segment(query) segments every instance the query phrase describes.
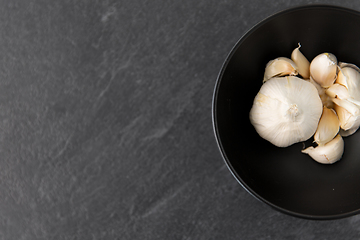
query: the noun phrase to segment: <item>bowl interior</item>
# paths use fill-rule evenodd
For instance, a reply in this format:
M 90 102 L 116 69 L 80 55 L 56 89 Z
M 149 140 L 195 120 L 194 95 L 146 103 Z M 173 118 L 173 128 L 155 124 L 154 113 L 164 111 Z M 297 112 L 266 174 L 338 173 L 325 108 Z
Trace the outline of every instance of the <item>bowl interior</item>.
M 249 120 L 249 114 L 254 98 L 261 86 L 265 66 L 268 61 L 278 57 L 290 57 L 292 51 L 301 42 L 301 52 L 311 61 L 316 55 L 325 52 L 331 52 L 342 62 L 353 63 L 360 67 L 360 31 L 360 13 L 351 10 L 332 6 L 309 5 L 284 11 L 266 19 L 249 31 L 236 45 L 228 57 L 219 76 L 214 94 L 213 109 L 213 117 L 215 133 L 222 154 L 230 170 L 241 185 L 257 198 L 283 212 L 300 217 L 315 219 L 333 219 L 360 213 L 360 132 L 345 138 L 345 151 L 341 160 L 333 165 L 323 165 L 316 162 L 307 155 L 301 153 L 304 143 L 298 143 L 286 148 L 279 148 L 264 140 L 257 134 Z

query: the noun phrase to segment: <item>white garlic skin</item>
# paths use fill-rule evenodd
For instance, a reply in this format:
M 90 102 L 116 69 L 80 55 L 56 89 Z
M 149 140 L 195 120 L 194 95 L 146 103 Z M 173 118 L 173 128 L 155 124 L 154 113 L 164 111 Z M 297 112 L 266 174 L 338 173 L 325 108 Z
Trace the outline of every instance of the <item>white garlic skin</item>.
M 340 160 L 343 154 L 344 150 L 344 142 L 339 133 L 334 139 L 324 145 L 315 147 L 315 148 L 311 146 L 303 150 L 302 151 L 302 152 L 307 154 L 311 157 L 316 161 L 323 164 L 331 164 L 336 162 Z
M 332 99 L 329 95 L 326 94 L 326 89 L 322 87 L 316 82 L 315 82 L 311 76 L 310 75 L 310 79 L 308 81 L 313 84 L 316 88 L 323 104 L 325 106 L 328 108 L 333 108 L 333 104 L 334 106 Z
M 286 77 L 272 78 L 263 84 L 259 92 L 256 96 L 254 100 L 253 106 L 250 112 L 250 121 L 260 136 L 278 147 L 286 147 L 298 142 L 305 141 L 311 137 L 316 131 L 322 112 L 322 102 L 315 87 L 309 82 L 294 76 L 288 76 Z
M 311 61 L 310 66 L 310 74 L 314 80 L 324 88 L 328 88 L 329 87 L 335 82 L 337 73 L 337 61 L 336 56 L 330 53 L 322 53 L 317 56 Z

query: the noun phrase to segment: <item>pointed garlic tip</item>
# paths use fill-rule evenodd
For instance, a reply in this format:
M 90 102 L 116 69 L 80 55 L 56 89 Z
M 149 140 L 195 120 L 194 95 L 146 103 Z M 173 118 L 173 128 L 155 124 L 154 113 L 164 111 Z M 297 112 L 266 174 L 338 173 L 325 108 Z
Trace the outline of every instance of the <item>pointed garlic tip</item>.
M 264 77 L 263 82 L 265 82 L 271 78 L 289 75 L 297 75 L 298 73 L 297 67 L 296 65 L 291 59 L 283 57 L 280 57 L 275 59 L 268 62 L 265 69 Z
M 337 61 L 336 56 L 330 53 L 324 53 L 315 57 L 310 64 L 310 74 L 315 81 L 323 87 L 326 88 L 330 87 L 334 82 L 336 80 L 337 70 Z
M 252 124 L 259 135 L 266 140 L 279 147 L 286 147 L 298 142 L 305 141 L 311 137 L 316 131 L 323 109 L 321 100 L 315 87 L 309 82 L 294 76 L 273 78 L 265 82 L 256 96 L 249 116 Z
M 332 98 L 344 99 L 348 99 L 350 96 L 348 90 L 345 86 L 338 83 L 335 83 L 327 89 L 325 91 L 326 94 Z
M 318 125 L 317 130 L 314 136 L 314 138 L 315 142 L 319 145 L 323 145 L 330 141 L 338 134 L 340 126 L 339 120 L 334 110 L 332 109 L 328 109 L 328 108 L 324 106 L 323 108 L 323 112 Z
M 292 53 L 291 56 L 292 61 L 295 63 L 298 68 L 298 71 L 301 76 L 305 79 L 308 79 L 310 76 L 310 63 L 306 57 L 301 53 L 300 48 L 301 46 L 299 42 L 299 47 L 295 48 Z
M 344 142 L 339 133 L 334 139 L 324 145 L 315 147 L 309 147 L 303 150 L 302 151 L 302 152 L 307 154 L 313 158 L 316 161 L 323 164 L 331 164 L 341 159 L 342 156 L 344 151 Z
M 360 125 L 360 111 L 358 107 L 354 104 L 350 102 L 347 100 L 343 100 L 335 98 L 333 100 L 334 104 L 335 102 L 334 109 L 336 112 L 340 122 L 340 128 L 346 131 L 348 130 L 352 130 L 355 128 L 357 129 Z

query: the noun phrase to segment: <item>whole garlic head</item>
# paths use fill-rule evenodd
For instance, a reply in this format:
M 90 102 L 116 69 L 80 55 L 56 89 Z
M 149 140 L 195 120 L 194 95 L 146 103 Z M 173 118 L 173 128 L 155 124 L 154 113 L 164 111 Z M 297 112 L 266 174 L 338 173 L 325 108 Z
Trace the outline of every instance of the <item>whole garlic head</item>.
M 309 82 L 294 76 L 288 76 L 286 77 L 272 78 L 264 83 L 255 98 L 250 114 L 250 121 L 260 136 L 278 147 L 286 147 L 298 142 L 308 140 L 315 132 L 323 109 L 322 102 L 314 85 Z

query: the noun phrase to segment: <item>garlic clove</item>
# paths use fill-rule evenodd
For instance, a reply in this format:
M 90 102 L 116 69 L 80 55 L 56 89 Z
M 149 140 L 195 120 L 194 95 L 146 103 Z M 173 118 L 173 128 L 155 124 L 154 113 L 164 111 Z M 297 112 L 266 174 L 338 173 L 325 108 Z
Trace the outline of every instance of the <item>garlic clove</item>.
M 350 130 L 355 128 L 357 129 L 360 125 L 360 111 L 358 107 L 354 104 L 350 102 L 347 100 L 343 100 L 335 98 L 333 100 L 334 104 L 335 102 L 334 109 L 336 112 L 340 122 L 340 126 L 344 131 Z
M 346 130 L 342 128 L 341 130 L 340 128 L 340 135 L 344 137 L 349 136 L 353 134 L 359 129 L 360 125 L 360 117 L 359 115 L 355 116 L 351 115 L 347 115 L 348 119 L 347 121 L 347 125 L 343 126 L 348 128 Z M 347 126 L 349 125 L 350 127 Z
M 322 53 L 324 54 L 320 54 L 314 58 L 310 64 L 310 74 L 315 81 L 323 87 L 326 88 L 330 87 L 334 82 L 336 80 L 337 72 L 337 61 L 336 56 L 330 53 Z
M 341 70 L 345 77 L 346 85 L 347 88 L 351 97 L 352 98 L 358 101 L 360 101 L 360 74 L 357 67 L 354 64 L 354 66 L 347 64 L 346 67 L 341 68 Z
M 346 130 L 340 129 L 340 134 L 342 137 L 346 137 L 351 135 L 355 133 L 358 129 L 360 125 L 360 120 L 359 122 L 359 126 L 354 126 L 354 127 L 350 129 L 345 131 Z
M 323 145 L 330 141 L 338 134 L 340 126 L 340 123 L 335 111 L 324 106 L 323 108 L 323 112 L 318 125 L 316 133 L 315 132 L 314 138 L 315 142 L 319 145 Z
M 272 78 L 264 83 L 255 98 L 249 117 L 252 124 L 259 135 L 276 146 L 281 147 L 286 147 L 298 142 L 304 141 L 310 138 L 316 131 L 323 109 L 321 100 L 315 87 L 309 82 L 294 76 L 288 76 L 286 77 Z
M 311 146 L 303 150 L 302 149 L 302 153 L 306 153 L 316 161 L 323 164 L 331 164 L 341 159 L 342 156 L 344 151 L 344 142 L 340 134 L 338 134 L 334 139 L 324 145 L 315 147 L 315 148 Z
M 360 72 L 360 68 L 354 64 L 342 62 L 339 62 L 338 65 L 340 68 L 344 68 L 347 67 L 352 68 L 358 71 L 359 72 Z
M 344 74 L 341 68 L 339 66 L 338 71 L 338 73 L 335 83 L 342 85 L 348 89 L 347 80 L 347 78 Z
M 306 57 L 301 53 L 300 48 L 301 46 L 299 42 L 299 46 L 292 51 L 291 58 L 294 63 L 295 63 L 298 68 L 298 71 L 301 76 L 306 79 L 308 79 L 310 76 L 310 63 Z
M 350 114 L 355 116 L 360 114 L 360 111 L 358 107 L 354 104 L 348 101 L 349 99 L 344 100 L 335 98 L 334 98 L 331 100 L 335 103 L 334 107 L 339 106 L 347 110 Z
M 296 65 L 291 59 L 283 57 L 280 57 L 275 59 L 268 62 L 265 69 L 264 77 L 263 82 L 265 82 L 271 78 L 289 75 L 297 75 L 298 73 L 297 67 Z
M 338 83 L 334 83 L 332 86 L 325 90 L 325 93 L 332 98 L 347 99 L 350 97 L 348 90 L 346 87 Z

